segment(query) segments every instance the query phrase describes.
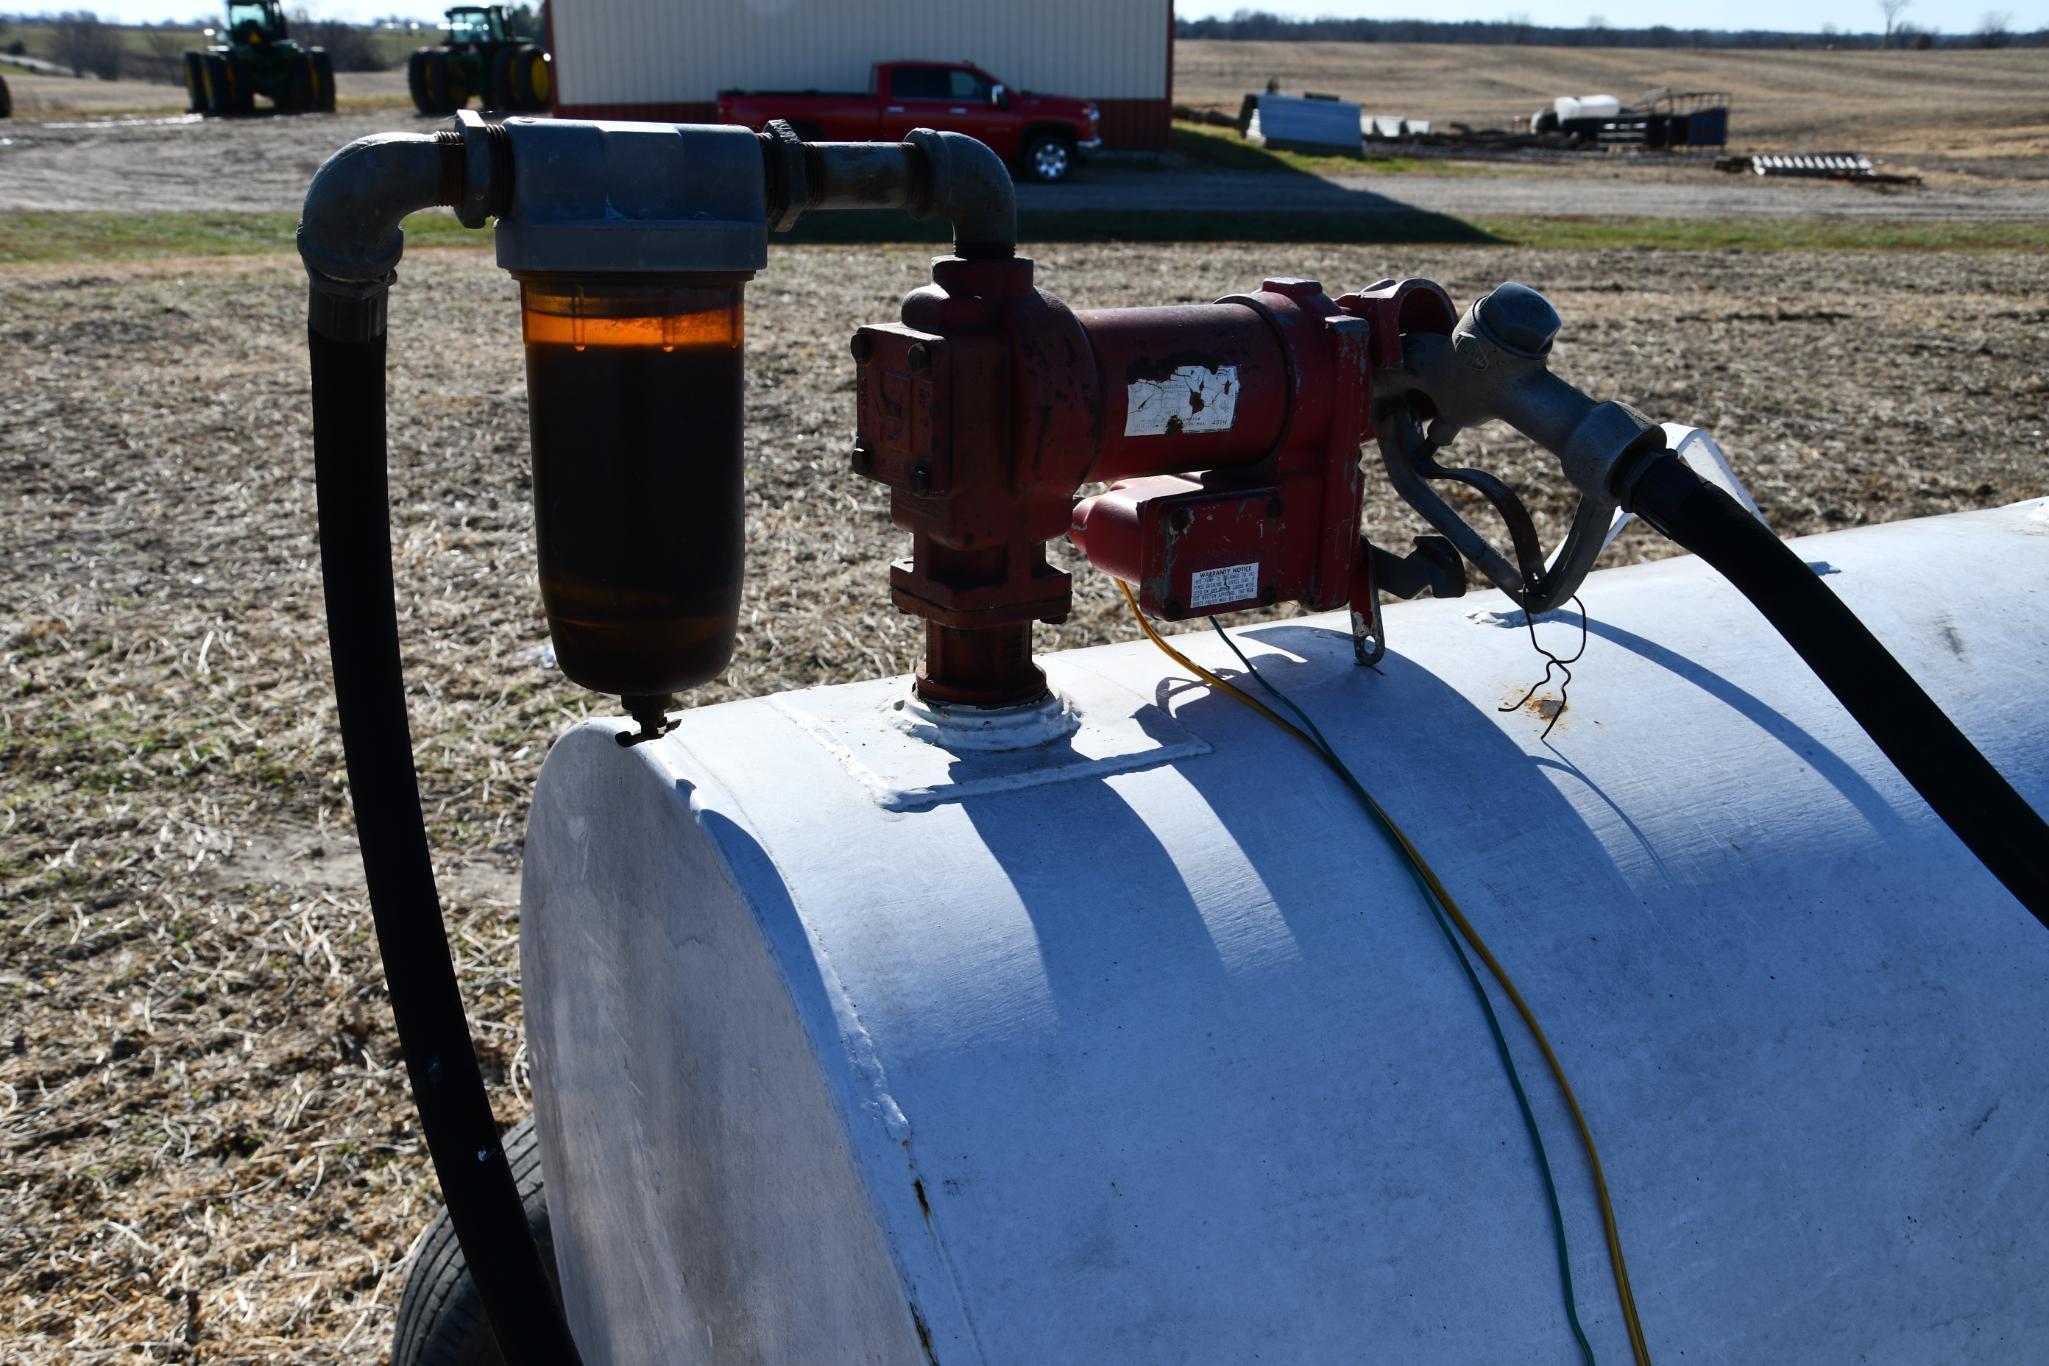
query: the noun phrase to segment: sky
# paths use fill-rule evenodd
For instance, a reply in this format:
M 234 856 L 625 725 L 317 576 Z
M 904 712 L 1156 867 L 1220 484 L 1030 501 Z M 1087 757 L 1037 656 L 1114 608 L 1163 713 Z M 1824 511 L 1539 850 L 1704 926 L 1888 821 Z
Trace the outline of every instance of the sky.
M 1250 0 L 1177 0 L 1176 13 L 1185 18 L 1225 16 L 1242 7 L 1298 16 L 1423 17 L 1440 20 L 1495 19 L 1525 13 L 1537 24 L 1577 27 L 1595 14 L 1617 27 L 1645 27 L 1661 23 L 1677 27 L 1758 28 L 1817 32 L 1827 23 L 1847 31 L 1877 31 L 1884 26 L 1876 0 L 1717 0 L 1713 5 L 1673 0 Z M 2017 32 L 2049 27 L 2049 0 L 1912 0 L 1902 18 L 1917 25 L 1946 32 L 1972 32 L 1989 10 L 2003 13 Z M 220 6 L 199 0 L 57 0 L 48 9 L 91 8 L 105 18 L 137 23 L 219 14 Z M 415 5 L 393 0 L 311 0 L 303 5 L 287 0 L 287 10 L 307 9 L 320 18 L 363 20 L 394 13 L 437 19 L 444 5 L 430 0 Z M 32 11 L 35 0 L 0 0 L 0 7 Z M 801 3 L 837 4 L 841 0 L 797 0 Z

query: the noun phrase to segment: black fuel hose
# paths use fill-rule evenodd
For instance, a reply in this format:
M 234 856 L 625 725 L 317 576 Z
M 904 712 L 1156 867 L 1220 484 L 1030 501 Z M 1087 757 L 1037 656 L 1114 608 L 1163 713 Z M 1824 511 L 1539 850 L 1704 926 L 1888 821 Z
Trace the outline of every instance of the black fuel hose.
M 1810 567 L 1725 491 L 1701 479 L 1674 454 L 1658 453 L 1626 483 L 1625 506 L 1723 575 L 1779 632 L 1953 832 L 2044 926 L 2049 928 L 2049 827 Z
M 424 1136 L 468 1267 L 505 1360 L 515 1366 L 564 1366 L 580 1360 L 546 1274 L 503 1150 L 466 1021 L 433 874 L 412 751 L 395 609 L 386 468 L 385 337 L 382 325 L 357 329 L 369 338 L 338 340 L 309 326 L 320 551 L 338 716 L 371 908 L 396 1026 Z

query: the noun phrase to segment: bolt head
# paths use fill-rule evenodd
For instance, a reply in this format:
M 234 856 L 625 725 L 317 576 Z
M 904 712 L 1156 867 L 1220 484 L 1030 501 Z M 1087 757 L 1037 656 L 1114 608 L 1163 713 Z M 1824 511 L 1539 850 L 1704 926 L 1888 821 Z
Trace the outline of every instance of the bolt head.
M 931 483 L 931 474 L 929 466 L 924 462 L 920 462 L 913 466 L 910 476 L 910 487 L 914 493 L 923 494 L 929 490 Z
M 906 358 L 909 369 L 916 374 L 927 374 L 932 368 L 932 357 L 929 347 L 920 341 L 907 349 Z
M 1320 280 L 1290 277 L 1277 277 L 1262 281 L 1262 292 L 1275 293 L 1299 302 L 1314 298 L 1323 292 Z
M 1494 340 L 1509 350 L 1528 356 L 1542 355 L 1549 348 L 1561 326 L 1561 320 L 1553 307 L 1541 294 L 1525 285 L 1509 282 L 1498 287 L 1480 300 L 1476 309 L 1478 320 Z
M 850 352 L 857 363 L 864 364 L 869 360 L 873 350 L 873 342 L 871 337 L 864 329 L 853 334 L 850 344 Z

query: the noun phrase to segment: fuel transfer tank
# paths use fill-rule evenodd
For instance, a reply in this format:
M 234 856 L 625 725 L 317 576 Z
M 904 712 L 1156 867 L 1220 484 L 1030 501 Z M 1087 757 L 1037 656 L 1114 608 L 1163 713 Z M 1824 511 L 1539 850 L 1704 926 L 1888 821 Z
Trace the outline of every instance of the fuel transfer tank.
M 1139 641 L 1044 658 L 1063 704 L 997 737 L 920 711 L 898 678 L 695 709 L 669 737 L 625 749 L 618 721 L 582 725 L 557 744 L 540 778 L 526 853 L 522 962 L 539 1130 L 569 1318 L 588 1362 L 1575 1362 L 1540 1172 L 1472 989 L 1398 857 L 1309 751 Z M 1559 1051 L 1599 1141 L 1652 1354 L 1691 1363 L 2007 1363 L 2041 1358 L 2049 1309 L 2049 935 L 1978 865 L 1745 601 L 1691 557 L 1597 573 L 1584 588 L 1589 640 L 1555 729 L 1517 700 L 1543 670 L 1518 611 L 1499 593 L 1391 607 L 1379 669 L 1356 668 L 1342 613 L 1235 630 L 1260 668 L 1309 713 L 1430 860 L 1522 989 Z M 2049 500 L 1794 543 L 2038 810 L 2049 809 Z M 1534 1047 L 1498 1004 L 1558 1177 L 1583 1319 L 1600 1360 L 1629 1359 L 1586 1164 Z M 1573 611 L 1539 622 L 1544 643 L 1568 654 L 1580 631 Z M 1212 669 L 1234 663 L 1205 631 L 1178 642 Z

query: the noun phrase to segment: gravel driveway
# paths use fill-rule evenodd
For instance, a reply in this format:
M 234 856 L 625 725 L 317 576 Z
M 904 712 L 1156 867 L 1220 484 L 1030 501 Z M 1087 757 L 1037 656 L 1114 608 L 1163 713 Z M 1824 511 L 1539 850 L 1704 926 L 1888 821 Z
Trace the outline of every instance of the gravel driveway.
M 1822 182 L 1782 181 L 1669 169 L 1501 167 L 1498 174 L 1361 174 L 1328 179 L 1304 174 L 1141 169 L 1106 162 L 1086 168 L 1069 185 L 1021 187 L 1021 206 L 1031 210 L 1104 209 L 1396 213 L 1417 211 L 1460 216 L 1484 215 L 1931 219 L 1983 221 L 2049 219 L 2049 184 L 1964 186 L 1883 190 Z M 12 123 L 0 128 L 0 206 L 34 210 L 297 210 L 312 172 L 326 155 L 356 137 L 377 131 L 439 128 L 445 120 L 388 109 L 323 116 L 277 116 L 225 122 L 188 116 Z

